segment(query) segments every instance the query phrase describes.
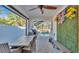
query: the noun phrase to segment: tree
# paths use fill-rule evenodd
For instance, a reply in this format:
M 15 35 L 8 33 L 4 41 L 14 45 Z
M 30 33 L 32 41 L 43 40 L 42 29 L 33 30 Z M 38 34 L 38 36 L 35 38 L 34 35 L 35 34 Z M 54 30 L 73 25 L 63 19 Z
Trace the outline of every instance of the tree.
M 20 26 L 24 26 L 26 22 L 23 18 L 13 13 L 9 13 L 8 16 L 9 22 L 7 22 L 11 24 L 9 25 L 15 25 Z
M 0 23 L 9 25 L 16 26 L 25 26 L 26 20 L 19 16 L 11 12 L 6 15 L 9 16 L 5 19 L 0 18 Z M 4 13 L 2 12 L 4 11 L 0 10 L 0 14 Z

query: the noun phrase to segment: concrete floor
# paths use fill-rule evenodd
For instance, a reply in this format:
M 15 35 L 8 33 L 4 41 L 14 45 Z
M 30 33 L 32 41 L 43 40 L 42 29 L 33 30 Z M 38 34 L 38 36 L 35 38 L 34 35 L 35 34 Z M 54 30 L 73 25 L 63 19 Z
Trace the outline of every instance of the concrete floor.
M 51 37 L 47 36 L 42 36 L 38 35 L 36 42 L 36 52 L 39 53 L 59 53 L 60 51 L 55 48 L 53 48 L 53 45 L 49 42 L 49 38 Z

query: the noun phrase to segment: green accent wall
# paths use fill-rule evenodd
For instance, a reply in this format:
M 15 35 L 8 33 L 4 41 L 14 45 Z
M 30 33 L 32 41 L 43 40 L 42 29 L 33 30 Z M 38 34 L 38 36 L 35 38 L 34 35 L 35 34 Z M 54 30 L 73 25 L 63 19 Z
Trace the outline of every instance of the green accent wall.
M 62 24 L 58 24 L 57 27 L 57 40 L 67 48 L 73 53 L 76 53 L 77 51 L 77 17 L 75 17 L 75 18 L 71 20 L 66 18 L 65 17 L 65 22 Z

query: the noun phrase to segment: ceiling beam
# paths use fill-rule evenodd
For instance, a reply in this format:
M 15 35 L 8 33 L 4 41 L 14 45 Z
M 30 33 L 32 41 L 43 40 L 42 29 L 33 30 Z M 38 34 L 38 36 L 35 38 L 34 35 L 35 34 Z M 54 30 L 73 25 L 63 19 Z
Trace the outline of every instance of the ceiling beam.
M 3 6 L 5 7 L 14 13 L 24 18 L 29 20 L 29 18 L 22 13 L 14 7 L 11 5 L 6 5 L 8 6 Z

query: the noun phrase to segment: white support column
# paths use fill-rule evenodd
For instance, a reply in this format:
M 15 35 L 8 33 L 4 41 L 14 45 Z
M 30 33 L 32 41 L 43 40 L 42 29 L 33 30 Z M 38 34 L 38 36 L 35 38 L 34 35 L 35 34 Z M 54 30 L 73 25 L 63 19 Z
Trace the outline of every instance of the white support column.
M 28 20 L 26 20 L 26 32 L 25 34 L 27 37 L 28 33 Z
M 30 31 L 30 20 L 27 20 L 26 23 L 26 35 L 27 37 Z
M 51 35 L 55 41 L 56 39 L 57 41 L 57 24 L 54 18 L 53 20 L 52 18 L 51 23 Z
M 53 36 L 56 41 L 57 39 L 57 21 L 56 23 L 55 19 L 53 19 Z

